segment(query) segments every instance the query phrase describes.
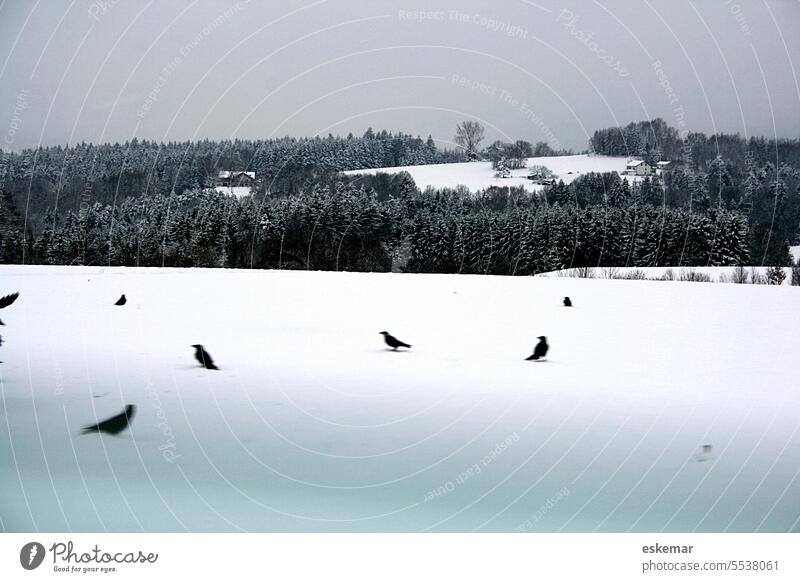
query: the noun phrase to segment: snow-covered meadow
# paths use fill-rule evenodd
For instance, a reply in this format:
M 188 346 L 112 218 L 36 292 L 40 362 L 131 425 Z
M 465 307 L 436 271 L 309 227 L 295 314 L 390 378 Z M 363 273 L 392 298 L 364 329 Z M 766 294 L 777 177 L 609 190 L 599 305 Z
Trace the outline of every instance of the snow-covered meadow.
M 0 349 L 0 524 L 5 531 L 770 531 L 798 531 L 800 515 L 800 395 L 795 358 L 800 347 L 796 323 L 800 299 L 799 288 L 695 283 L 477 276 L 122 268 L 1 266 L 0 294 L 21 291 L 18 301 L 2 311 L 4 344 Z M 80 427 L 116 414 L 129 402 L 138 406 L 131 428 L 118 436 L 80 435 Z M 552 347 L 546 362 L 524 362 L 539 335 L 546 335 Z M 221 370 L 204 371 L 193 358 L 192 344 L 203 343 Z M 377 332 L 387 330 L 414 346 L 410 351 L 389 352 Z M 123 292 L 129 300 L 123 308 L 112 305 Z M 572 297 L 574 308 L 560 306 L 564 295 Z
M 528 158 L 527 168 L 511 170 L 511 178 L 496 178 L 490 162 L 478 162 L 439 164 L 358 170 L 343 172 L 350 175 L 384 173 L 394 174 L 403 171 L 408 172 L 421 190 L 431 187 L 436 188 L 455 188 L 460 185 L 466 186 L 471 191 L 478 191 L 494 186 L 506 187 L 521 186 L 530 191 L 540 191 L 544 186 L 536 184 L 527 178 L 530 166 L 539 165 L 546 166 L 555 174 L 555 178 L 562 180 L 567 184 L 582 174 L 593 172 L 616 172 L 621 174 L 626 168 L 628 158 L 582 154 L 578 155 Z M 628 175 L 629 180 L 639 179 Z

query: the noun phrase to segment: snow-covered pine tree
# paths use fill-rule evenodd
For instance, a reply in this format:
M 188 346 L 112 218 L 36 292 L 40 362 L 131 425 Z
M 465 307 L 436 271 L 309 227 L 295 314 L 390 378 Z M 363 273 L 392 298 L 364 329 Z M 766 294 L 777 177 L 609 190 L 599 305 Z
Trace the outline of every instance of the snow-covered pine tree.
M 496 167 L 496 171 L 494 175 L 495 179 L 496 178 L 506 179 L 511 177 L 511 171 L 505 158 L 501 158 L 497 163 Z

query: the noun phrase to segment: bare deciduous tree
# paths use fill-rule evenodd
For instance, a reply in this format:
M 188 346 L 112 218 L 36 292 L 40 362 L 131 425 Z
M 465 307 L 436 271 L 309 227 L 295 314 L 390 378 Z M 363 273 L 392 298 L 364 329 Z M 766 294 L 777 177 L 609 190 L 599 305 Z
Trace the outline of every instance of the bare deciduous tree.
M 484 139 L 484 127 L 476 121 L 465 121 L 457 125 L 456 130 L 456 134 L 454 138 L 455 143 L 463 148 L 470 160 L 478 159 L 478 149 L 479 143 Z

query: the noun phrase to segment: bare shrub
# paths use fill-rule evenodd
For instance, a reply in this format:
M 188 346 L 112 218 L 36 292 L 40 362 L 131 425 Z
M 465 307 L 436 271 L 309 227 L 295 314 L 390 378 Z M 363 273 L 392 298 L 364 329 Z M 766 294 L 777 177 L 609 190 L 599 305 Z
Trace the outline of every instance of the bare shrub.
M 744 266 L 737 266 L 734 270 L 732 274 L 732 282 L 738 284 L 745 284 L 749 283 L 749 276 L 747 271 Z
M 760 285 L 768 284 L 767 283 L 766 277 L 761 273 L 754 267 L 752 266 L 750 276 L 751 284 Z
M 675 281 L 676 277 L 675 272 L 671 268 L 664 271 L 664 272 L 660 277 L 659 279 L 663 281 Z
M 679 280 L 686 282 L 711 282 L 711 277 L 707 274 L 690 269 L 681 271 L 679 275 Z
M 602 276 L 606 279 L 621 279 L 621 270 L 617 267 L 606 267 L 603 271 Z
M 641 269 L 633 269 L 621 275 L 621 278 L 629 280 L 646 280 L 647 276 L 645 272 Z

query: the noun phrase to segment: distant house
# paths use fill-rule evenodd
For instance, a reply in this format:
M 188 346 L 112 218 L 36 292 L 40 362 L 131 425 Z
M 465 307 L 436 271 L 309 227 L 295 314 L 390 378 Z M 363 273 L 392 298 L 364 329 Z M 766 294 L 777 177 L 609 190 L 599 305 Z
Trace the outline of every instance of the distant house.
M 664 170 L 668 170 L 671 162 L 667 161 L 660 161 L 654 164 L 651 164 L 642 160 L 631 160 L 626 165 L 626 169 L 622 174 L 636 176 L 652 176 L 654 175 L 661 176 Z
M 624 174 L 629 175 L 644 176 L 653 174 L 653 168 L 649 164 L 642 160 L 630 160 L 626 165 L 626 169 Z
M 530 168 L 527 178 L 538 185 L 552 185 L 556 183 L 555 177 L 552 171 L 545 166 L 539 165 L 535 165 Z
M 218 176 L 219 184 L 220 186 L 229 187 L 249 187 L 254 184 L 256 176 L 256 172 L 244 171 L 233 171 L 228 170 L 224 171 L 220 171 Z

